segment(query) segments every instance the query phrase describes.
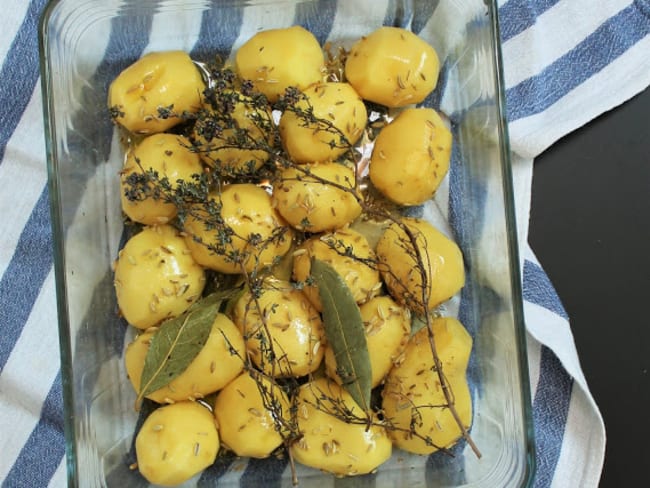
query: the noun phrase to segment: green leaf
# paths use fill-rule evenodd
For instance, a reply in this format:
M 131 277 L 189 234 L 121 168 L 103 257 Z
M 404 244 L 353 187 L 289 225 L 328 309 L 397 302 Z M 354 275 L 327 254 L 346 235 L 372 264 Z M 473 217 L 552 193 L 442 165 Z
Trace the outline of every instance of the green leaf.
M 363 323 L 360 312 L 351 292 L 342 277 L 328 264 L 316 259 L 312 259 L 311 268 L 311 275 L 318 287 L 323 309 L 323 318 L 327 340 L 334 353 L 337 366 L 337 372 L 342 381 L 342 385 L 348 392 L 359 406 L 367 413 L 370 409 L 371 385 L 371 367 Z
M 183 373 L 200 352 L 207 341 L 215 318 L 223 301 L 240 292 L 238 288 L 213 293 L 192 305 L 186 312 L 179 316 L 163 322 L 158 331 L 153 335 L 149 349 L 145 358 L 138 401 L 153 392 L 166 386 L 173 380 Z
M 425 319 L 419 315 L 413 314 L 411 325 L 410 337 L 412 337 L 420 330 L 426 327 L 427 327 L 427 323 Z

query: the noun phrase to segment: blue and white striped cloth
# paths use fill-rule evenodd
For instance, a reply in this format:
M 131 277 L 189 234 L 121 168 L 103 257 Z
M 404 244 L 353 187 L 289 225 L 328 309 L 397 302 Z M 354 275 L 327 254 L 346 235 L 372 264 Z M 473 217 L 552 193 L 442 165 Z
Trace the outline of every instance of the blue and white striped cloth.
M 560 137 L 650 86 L 650 0 L 505 0 L 499 1 L 509 124 L 521 250 L 530 371 L 537 447 L 537 487 L 597 487 L 605 449 L 605 432 L 602 419 L 582 374 L 566 314 L 548 278 L 526 243 L 533 159 Z M 0 248 L 0 471 L 3 487 L 65 486 L 66 481 L 64 447 L 61 374 L 59 360 L 52 250 L 38 62 L 37 25 L 45 0 L 0 1 L 0 176 Z M 438 4 L 415 0 L 417 7 Z

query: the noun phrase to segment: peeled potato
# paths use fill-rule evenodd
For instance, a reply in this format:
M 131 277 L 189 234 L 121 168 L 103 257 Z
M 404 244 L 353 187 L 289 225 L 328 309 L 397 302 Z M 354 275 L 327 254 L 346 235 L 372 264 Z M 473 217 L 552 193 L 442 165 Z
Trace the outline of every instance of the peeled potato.
M 276 377 L 303 376 L 316 370 L 322 361 L 324 348 L 321 344 L 324 340 L 324 331 L 320 315 L 303 294 L 289 283 L 278 280 L 267 280 L 258 298 L 254 301 L 250 292 L 243 295 L 237 302 L 233 311 L 234 320 L 242 332 L 249 352 L 254 363 L 267 374 Z M 271 356 L 271 346 L 275 360 Z M 266 327 L 261 318 L 265 318 Z
M 390 297 L 382 296 L 373 298 L 366 303 L 360 306 L 361 317 L 364 324 L 367 346 L 372 374 L 371 383 L 372 388 L 380 384 L 402 352 L 409 338 L 410 330 L 410 314 L 408 310 L 394 302 Z M 325 362 L 327 375 L 341 385 L 341 380 L 336 371 L 337 366 L 335 357 L 332 349 L 328 347 L 325 351 Z
M 304 283 L 303 292 L 318 311 L 322 311 L 322 306 L 317 285 L 308 283 L 311 269 L 311 257 L 316 258 L 329 264 L 342 276 L 357 303 L 363 303 L 379 293 L 381 285 L 378 269 L 367 264 L 375 259 L 375 255 L 370 247 L 366 238 L 361 234 L 351 229 L 341 229 L 321 236 L 314 236 L 303 243 L 294 253 L 294 259 L 293 276 L 296 281 Z
M 390 434 L 396 446 L 407 451 L 419 454 L 429 454 L 441 448 L 449 448 L 461 437 L 462 433 L 449 408 L 433 360 L 428 334 L 428 330 L 424 328 L 412 337 L 404 353 L 404 360 L 393 368 L 387 378 L 382 393 L 382 407 L 387 420 L 394 426 L 407 431 L 392 430 Z M 442 364 L 442 369 L 452 392 L 455 407 L 464 427 L 469 430 L 472 417 L 472 404 L 468 385 L 466 379 L 466 369 L 472 345 L 472 339 L 460 322 L 452 318 L 436 318 L 431 324 L 437 352 Z M 407 432 L 414 428 L 417 436 Z M 428 437 L 432 442 L 428 443 L 423 439 Z
M 115 121 L 133 133 L 148 134 L 166 131 L 181 122 L 183 118 L 176 116 L 184 112 L 195 113 L 201 106 L 201 98 L 205 85 L 200 73 L 186 52 L 180 51 L 165 51 L 146 54 L 119 74 L 111 84 L 108 93 L 108 105 L 112 111 Z M 160 110 L 173 112 L 171 117 L 161 116 Z
M 152 484 L 164 486 L 174 486 L 183 483 L 214 463 L 220 444 L 217 428 L 212 414 L 208 409 L 197 403 L 187 401 L 164 406 L 153 411 L 146 419 L 136 437 L 135 445 L 138 470 Z
M 299 163 L 321 162 L 333 160 L 351 148 L 361 136 L 365 128 L 367 112 L 362 99 L 350 84 L 339 82 L 328 82 L 314 85 L 304 90 L 305 99 L 301 99 L 290 109 L 285 110 L 280 120 L 279 129 L 283 145 L 293 160 Z M 310 120 L 304 113 L 310 108 L 316 120 Z
M 235 58 L 236 71 L 240 78 L 246 80 L 251 80 L 256 90 L 264 94 L 271 103 L 275 103 L 288 87 L 295 87 L 301 90 L 321 80 L 323 76 L 325 63 L 323 53 L 318 41 L 311 32 L 298 25 L 287 28 L 265 30 L 254 35 L 238 49 Z
M 210 199 L 213 203 L 216 216 L 223 221 L 217 225 L 214 215 L 210 217 L 210 210 L 203 204 L 197 204 L 191 209 L 184 226 L 187 244 L 197 262 L 204 266 L 224 273 L 235 274 L 271 266 L 288 251 L 291 245 L 292 233 L 282 218 L 273 207 L 270 195 L 263 189 L 252 184 L 232 184 L 223 188 L 222 192 L 212 194 Z
M 377 244 L 376 251 L 383 279 L 390 293 L 397 302 L 403 304 L 418 313 L 423 313 L 425 307 L 431 309 L 452 297 L 461 289 L 465 281 L 463 257 L 458 245 L 424 220 L 405 217 L 400 224 L 394 222 L 385 230 Z M 415 246 L 402 226 L 406 226 L 415 239 Z M 423 297 L 423 271 L 426 278 L 426 284 Z M 421 261 L 416 258 L 419 252 Z
M 427 43 L 412 32 L 401 28 L 384 26 L 363 37 L 353 45 L 346 60 L 345 73 L 347 80 L 364 99 L 390 107 L 401 107 L 422 102 L 437 84 L 439 73 L 439 61 L 436 51 Z
M 163 133 L 150 135 L 143 139 L 128 155 L 120 175 L 122 208 L 125 214 L 134 221 L 147 225 L 164 224 L 176 216 L 177 208 L 173 203 L 164 201 L 162 197 L 158 198 L 149 196 L 141 200 L 130 200 L 125 194 L 139 190 L 137 186 L 128 185 L 127 180 L 130 174 L 155 171 L 160 179 L 167 178 L 172 188 L 176 188 L 178 180 L 192 181 L 192 175 L 202 174 L 202 167 L 198 155 L 190 150 L 190 141 L 183 136 Z
M 268 150 L 250 148 L 255 144 L 259 147 L 271 147 L 270 133 L 273 123 L 270 111 L 257 108 L 253 106 L 251 98 L 235 91 L 230 91 L 219 95 L 219 100 L 232 98 L 233 104 L 233 109 L 231 113 L 225 115 L 211 108 L 202 111 L 194 126 L 193 137 L 196 143 L 196 149 L 205 163 L 214 167 L 218 167 L 223 174 L 234 175 L 250 174 L 260 168 L 269 157 Z M 241 148 L 242 143 L 236 144 L 244 133 L 246 137 L 246 142 L 249 148 Z M 214 129 L 219 126 L 220 132 Z
M 140 329 L 144 329 L 156 325 L 163 320 L 180 315 L 186 310 L 200 297 L 205 285 L 205 276 L 203 268 L 199 266 L 190 253 L 185 241 L 171 225 L 144 228 L 141 232 L 130 238 L 119 253 L 115 264 L 114 283 L 119 309 L 128 323 Z
M 281 173 L 273 194 L 277 209 L 290 225 L 299 230 L 305 230 L 311 232 L 320 232 L 336 229 L 350 223 L 360 215 L 362 209 L 357 200 L 355 172 L 348 166 L 335 162 L 325 162 L 306 166 L 302 168 L 289 167 Z
M 376 139 L 371 158 L 369 175 L 372 182 L 379 191 L 391 200 L 402 205 L 418 205 L 431 198 L 448 171 L 452 144 L 452 134 L 435 110 L 427 108 L 414 108 L 405 110 L 390 123 L 382 129 Z
M 291 407 L 290 402 L 285 392 L 258 373 L 254 379 L 249 372 L 245 372 L 230 383 L 220 391 L 215 401 L 214 412 L 219 428 L 221 442 L 239 456 L 258 458 L 266 458 L 277 448 L 282 444 L 282 437 L 276 426 L 281 429 L 280 420 L 289 423 L 291 415 Z M 266 406 L 273 406 L 272 411 Z
M 295 460 L 305 465 L 341 476 L 349 476 L 366 474 L 373 471 L 390 457 L 392 452 L 392 444 L 384 428 L 375 425 L 368 427 L 362 423 L 353 424 L 341 419 L 342 414 L 332 415 L 338 408 L 339 412 L 344 409 L 356 416 L 363 418 L 365 414 L 348 393 L 337 384 L 325 378 L 319 378 L 300 387 L 297 398 L 297 413 L 298 427 L 302 436 L 290 449 Z M 376 416 L 372 414 L 373 421 L 378 422 Z
M 219 313 L 215 317 L 210 334 L 205 344 L 199 353 L 182 373 L 166 386 L 149 394 L 146 397 L 159 403 L 163 403 L 202 398 L 219 390 L 240 374 L 243 369 L 246 355 L 244 342 L 241 334 L 236 326 L 226 315 Z M 136 392 L 140 392 L 142 371 L 151 340 L 156 332 L 148 331 L 138 336 L 127 348 L 125 354 L 125 364 L 128 376 Z

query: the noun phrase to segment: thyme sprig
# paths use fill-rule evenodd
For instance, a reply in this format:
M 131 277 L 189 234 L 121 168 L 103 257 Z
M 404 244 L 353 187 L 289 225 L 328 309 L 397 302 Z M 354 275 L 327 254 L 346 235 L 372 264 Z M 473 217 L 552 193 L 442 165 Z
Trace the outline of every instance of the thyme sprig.
M 315 407 L 347 423 L 381 427 L 419 438 L 428 445 L 447 452 L 444 448 L 435 445 L 429 437 L 419 434 L 417 427 L 422 424 L 421 408 L 449 408 L 465 439 L 479 458 L 480 453 L 456 411 L 454 395 L 437 352 L 432 323 L 437 313 L 429 304 L 430 272 L 424 265 L 430 261 L 423 246 L 419 245 L 417 236 L 400 218 L 399 209 L 377 197 L 361 174 L 366 163 L 361 153 L 330 120 L 317 117 L 307 97 L 298 89 L 290 87 L 273 107 L 263 95 L 255 92 L 249 80 L 239 80 L 232 70 L 215 63 L 206 67 L 211 79 L 203 94 L 205 107 L 195 115 L 175 114 L 172 107 L 163 108 L 160 116 L 193 119 L 195 137 L 189 149 L 211 159 L 207 169 L 188 180 L 171 181 L 165 176 L 144 168 L 138 160 L 141 171 L 126 175 L 124 189 L 126 198 L 131 201 L 141 201 L 150 198 L 174 204 L 179 212 L 171 223 L 182 231 L 189 216 L 198 221 L 216 237 L 208 243 L 195 236 L 194 241 L 239 267 L 251 297 L 248 306 L 256 311 L 262 323 L 253 333 L 259 342 L 262 364 L 256 368 L 248 354 L 240 359 L 256 381 L 265 406 L 275 420 L 286 451 L 301 438 L 296 415 L 295 393 L 305 378 L 277 380 L 278 376 L 292 378 L 291 365 L 286 361 L 279 361 L 286 354 L 271 338 L 267 316 L 259 301 L 266 280 L 272 273 L 272 269 L 262 267 L 259 258 L 262 250 L 287 237 L 288 228 L 279 227 L 266 239 L 258 234 L 238 235 L 223 217 L 221 203 L 212 197 L 225 185 L 234 181 L 273 185 L 282 169 L 295 168 L 302 177 L 350 193 L 361 206 L 364 218 L 378 222 L 395 222 L 407 236 L 399 244 L 411 258 L 420 276 L 419 293 L 406 292 L 407 288 L 390 268 L 376 259 L 355 255 L 353 248 L 333 239 L 327 243 L 338 254 L 390 275 L 403 287 L 405 306 L 419 314 L 418 318 L 428 330 L 429 346 L 445 400 L 441 405 L 411 405 L 411 424 L 409 430 L 395 425 L 382 415 L 381 407 L 373 403 L 363 415 L 351 410 L 341 401 L 324 392 L 318 392 Z M 283 149 L 278 128 L 274 119 L 274 112 L 292 112 L 304 127 L 335 136 L 329 144 L 334 147 L 347 149 L 339 161 L 352 164 L 355 171 L 355 181 L 333 182 L 315 175 L 307 165 L 295 164 Z M 266 156 L 266 162 L 260 166 L 254 157 L 240 168 L 227 167 L 218 155 L 232 149 L 258 152 Z M 344 49 L 333 55 L 329 47 L 328 52 L 328 80 L 344 80 Z M 377 120 L 366 127 L 363 139 L 370 144 L 384 123 L 388 112 L 380 107 Z M 280 388 L 290 396 L 292 403 L 288 417 L 274 394 L 274 388 Z M 243 107 L 251 125 L 244 127 L 236 118 L 237 107 Z M 244 251 L 232 245 L 235 238 L 245 241 Z M 255 260 L 251 271 L 247 272 L 244 264 L 250 259 Z M 308 237 L 310 232 L 304 232 L 295 239 L 300 240 Z M 293 283 L 297 289 L 311 282 L 306 283 Z M 266 364 L 272 365 L 270 373 L 264 368 Z M 306 219 L 303 228 L 310 229 Z

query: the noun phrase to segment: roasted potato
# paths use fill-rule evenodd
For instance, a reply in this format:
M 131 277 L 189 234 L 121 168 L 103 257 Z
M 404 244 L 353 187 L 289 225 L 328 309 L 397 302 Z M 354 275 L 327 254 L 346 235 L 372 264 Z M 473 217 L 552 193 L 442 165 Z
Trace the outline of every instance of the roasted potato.
M 212 204 L 210 208 L 203 204 L 197 204 L 192 207 L 185 222 L 186 243 L 197 262 L 206 267 L 225 273 L 236 274 L 270 266 L 290 249 L 292 238 L 292 232 L 283 219 L 272 206 L 271 197 L 264 189 L 255 185 L 242 183 L 228 185 L 220 192 L 213 193 L 210 197 Z
M 173 486 L 183 483 L 214 463 L 220 444 L 219 436 L 213 415 L 207 408 L 195 402 L 185 401 L 161 407 L 153 411 L 146 419 L 136 437 L 135 444 L 137 466 L 141 474 L 152 484 L 164 486 Z
M 282 171 L 277 184 L 274 189 L 273 195 L 277 210 L 291 226 L 297 229 L 312 232 L 330 231 L 344 226 L 350 223 L 360 215 L 362 209 L 357 199 L 359 195 L 356 190 L 356 178 L 353 169 L 343 163 L 331 162 L 326 162 L 310 165 L 305 165 L 301 168 L 290 167 Z
M 371 388 L 375 387 L 381 383 L 393 365 L 400 357 L 408 341 L 411 327 L 409 310 L 399 305 L 387 296 L 379 296 L 373 298 L 359 307 L 364 326 L 372 374 L 371 381 Z M 337 365 L 333 350 L 328 346 L 325 350 L 325 362 L 327 375 L 341 385 L 341 380 L 337 373 Z
M 452 134 L 435 110 L 427 108 L 413 108 L 404 110 L 390 123 L 382 129 L 376 139 L 372 153 L 369 174 L 371 181 L 378 190 L 389 199 L 401 205 L 418 205 L 431 198 L 448 172 L 452 142 Z
M 233 322 L 224 314 L 219 313 L 215 317 L 210 334 L 205 344 L 199 353 L 182 373 L 164 387 L 145 396 L 159 403 L 169 403 L 177 401 L 199 399 L 219 390 L 240 374 L 243 369 L 246 358 L 244 341 L 240 332 Z M 125 354 L 125 365 L 128 376 L 136 392 L 140 392 L 142 371 L 151 340 L 158 331 L 146 331 L 128 345 Z
M 441 448 L 449 448 L 463 435 L 448 406 L 433 358 L 429 338 L 429 330 L 425 327 L 412 337 L 404 353 L 404 360 L 396 365 L 389 373 L 382 391 L 382 408 L 389 423 L 398 428 L 389 432 L 396 446 L 407 451 L 419 454 L 429 454 Z M 459 321 L 452 318 L 435 318 L 431 324 L 436 350 L 442 365 L 442 371 L 452 393 L 454 406 L 464 427 L 469 430 L 472 417 L 472 404 L 466 376 L 466 370 L 472 345 L 471 337 Z M 414 428 L 417 435 L 409 434 L 409 430 Z
M 350 289 L 356 302 L 363 303 L 379 293 L 382 286 L 378 270 L 372 263 L 376 258 L 365 237 L 361 234 L 351 229 L 340 229 L 328 234 L 314 236 L 303 243 L 294 253 L 293 278 L 297 281 L 304 284 L 303 292 L 318 311 L 322 311 L 322 304 L 317 286 L 308 280 L 311 269 L 311 259 L 316 258 L 329 264 L 339 273 Z
M 389 107 L 401 107 L 422 102 L 437 84 L 439 73 L 439 60 L 435 49 L 412 32 L 403 28 L 384 26 L 362 38 L 353 45 L 348 55 L 345 66 L 345 75 L 348 81 L 364 99 Z
M 319 378 L 301 386 L 297 398 L 297 411 L 298 429 L 303 436 L 291 446 L 291 452 L 295 460 L 305 465 L 341 476 L 350 476 L 370 473 L 391 456 L 392 444 L 384 428 L 377 425 L 378 419 L 374 413 L 371 418 L 375 424 L 369 427 L 364 423 L 349 423 L 344 419 L 352 415 L 363 419 L 366 414 L 354 401 L 348 393 L 336 383 L 326 378 Z
M 234 307 L 233 314 L 234 320 L 243 334 L 247 348 L 255 364 L 267 374 L 276 377 L 303 376 L 316 370 L 322 361 L 324 349 L 324 331 L 320 315 L 303 294 L 289 283 L 273 279 L 267 279 L 256 300 L 249 291 L 241 296 Z
M 205 274 L 203 268 L 194 260 L 185 242 L 176 229 L 169 225 L 145 227 L 141 232 L 130 238 L 121 250 L 115 263 L 114 282 L 119 309 L 128 323 L 140 329 L 146 329 L 155 325 L 165 319 L 177 316 L 184 312 L 200 297 L 205 285 Z
M 201 97 L 205 84 L 199 71 L 187 53 L 180 51 L 164 51 L 146 54 L 121 72 L 113 81 L 109 87 L 108 96 L 108 104 L 115 121 L 133 133 L 142 134 L 150 134 L 165 131 L 183 121 L 182 112 L 194 113 L 201 108 Z
M 260 32 L 254 35 L 239 48 L 235 56 L 236 72 L 241 79 L 252 81 L 256 90 L 264 94 L 271 103 L 275 103 L 288 87 L 294 87 L 302 90 L 319 81 L 323 78 L 325 69 L 324 55 L 318 41 L 311 32 L 299 26 L 293 26 L 288 28 L 272 29 Z
M 283 145 L 291 158 L 298 163 L 324 162 L 334 160 L 352 147 L 362 135 L 366 124 L 367 112 L 363 101 L 351 85 L 340 82 L 327 82 L 314 85 L 304 90 L 303 95 L 291 108 L 285 109 L 280 120 L 279 129 Z
M 268 160 L 273 143 L 271 133 L 274 124 L 269 107 L 259 108 L 253 105 L 252 99 L 238 92 L 229 90 L 219 96 L 219 100 L 228 100 L 232 105 L 232 113 L 225 114 L 212 107 L 208 107 L 202 110 L 194 126 L 192 137 L 195 142 L 194 150 L 198 153 L 205 164 L 218 168 L 221 173 L 228 176 L 237 176 L 253 174 L 257 170 Z
M 159 179 L 166 178 L 172 189 L 176 187 L 178 180 L 193 181 L 192 176 L 201 174 L 203 170 L 199 157 L 190 149 L 191 144 L 188 139 L 180 135 L 161 133 L 151 135 L 145 138 L 128 153 L 124 166 L 120 174 L 122 210 L 131 220 L 147 225 L 153 225 L 166 224 L 177 215 L 177 207 L 171 202 L 165 200 L 164 195 L 151 195 L 142 199 L 137 195 L 142 191 L 139 186 L 129 184 L 128 179 L 131 174 L 146 174 L 149 170 L 157 173 Z M 137 197 L 133 201 L 129 195 Z M 148 185 L 153 188 L 153 184 Z
M 220 391 L 215 401 L 214 412 L 219 428 L 221 442 L 239 456 L 258 458 L 268 457 L 272 452 L 282 444 L 282 425 L 290 422 L 291 408 L 289 399 L 284 391 L 268 379 L 256 372 L 244 372 Z
M 394 299 L 417 313 L 423 313 L 425 308 L 431 310 L 457 293 L 464 286 L 465 276 L 463 257 L 458 245 L 426 221 L 413 218 L 405 218 L 399 223 L 392 223 L 384 232 L 377 243 L 376 250 L 380 270 L 387 288 Z

